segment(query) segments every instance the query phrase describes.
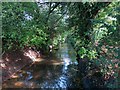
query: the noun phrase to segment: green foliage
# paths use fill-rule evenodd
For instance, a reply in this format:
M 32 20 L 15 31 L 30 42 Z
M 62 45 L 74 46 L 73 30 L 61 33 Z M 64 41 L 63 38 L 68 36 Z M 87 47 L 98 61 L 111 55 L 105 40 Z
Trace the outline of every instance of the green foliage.
M 38 49 L 39 47 L 41 48 L 45 45 L 46 45 L 47 38 L 48 36 L 45 30 L 45 23 L 43 22 L 39 22 L 45 18 L 37 18 L 39 17 L 43 17 L 43 13 L 41 12 L 39 12 L 39 7 L 38 8 L 37 3 L 8 3 L 6 2 L 2 4 L 3 6 L 2 22 L 3 24 L 3 36 L 2 34 L 3 42 L 3 50 L 14 49 L 20 48 L 24 48 L 26 46 L 33 47 L 31 46 L 36 46 Z M 37 10 L 38 12 L 36 12 Z
M 120 38 L 119 40 L 120 34 L 120 3 L 118 2 L 112 2 L 106 7 L 102 8 L 100 7 L 103 7 L 104 3 L 83 3 L 85 4 L 79 3 L 80 4 L 72 3 L 71 5 L 69 13 L 70 14 L 70 18 L 68 18 L 69 25 L 70 29 L 70 34 L 67 39 L 71 42 L 78 55 L 77 54 L 78 59 L 81 58 L 90 58 L 87 60 L 90 60 L 96 65 L 100 68 L 106 81 L 105 80 L 106 86 L 107 86 L 111 88 L 118 87 L 117 85 L 116 87 L 117 82 L 113 82 L 115 83 L 113 84 L 109 82 L 110 79 L 113 80 L 117 81 L 118 77 L 119 62 L 120 54 L 119 56 L 120 44 Z M 94 13 L 94 11 L 96 11 L 95 7 L 100 8 L 99 12 Z M 92 11 L 93 9 L 93 13 Z M 87 13 L 88 12 L 90 13 Z
M 54 6 L 55 3 L 52 3 L 50 8 L 50 4 L 48 3 L 47 3 L 43 5 L 36 2 L 31 2 L 27 3 L 25 2 L 19 3 L 21 2 L 14 3 L 6 2 L 2 4 L 3 8 L 2 13 L 3 33 L 2 37 L 3 39 L 3 51 L 7 51 L 9 49 L 20 49 L 26 47 L 26 46 L 31 47 L 35 47 L 38 49 L 44 49 L 44 51 L 48 52 L 49 50 L 49 46 L 51 45 L 55 47 L 55 48 L 59 46 L 59 44 L 65 42 L 66 32 L 65 34 L 66 26 L 66 25 L 63 18 L 64 16 L 63 12 L 65 8 L 61 5 L 63 7 L 57 7 L 57 10 L 55 10 L 51 13 L 49 15 L 49 10 L 52 9 L 52 5 Z M 62 14 L 57 14 L 60 13 Z
M 87 55 L 87 51 L 84 47 L 80 47 L 82 48 L 78 51 L 78 53 L 81 57 L 82 58 Z
M 21 37 L 20 41 L 21 39 L 20 43 L 21 41 L 21 45 L 22 43 L 25 47 L 25 45 L 31 46 L 32 44 L 32 46 L 41 47 L 42 44 L 46 44 L 45 41 L 47 40 L 47 36 L 46 33 L 39 29 L 37 29 L 34 31 L 31 30 L 30 32 L 26 32 L 26 34 L 24 31 L 25 35 L 26 36 Z
M 120 3 L 118 2 L 105 2 L 101 3 L 97 2 L 71 3 L 46 3 L 41 5 L 41 4 L 35 2 L 24 3 L 26 2 L 20 3 L 16 3 L 4 2 L 6 3 L 2 3 L 3 7 L 2 14 L 3 32 L 2 36 L 3 44 L 3 50 L 23 48 L 26 46 L 33 47 L 34 45 L 37 49 L 41 49 L 45 51 L 49 51 L 51 45 L 52 46 L 54 50 L 55 49 L 59 47 L 60 44 L 66 42 L 71 43 L 75 50 L 78 56 L 76 57 L 81 58 L 87 58 L 92 61 L 98 66 L 100 66 L 102 72 L 104 77 L 109 76 L 110 79 L 110 75 L 115 77 L 116 79 L 117 75 L 118 66 L 117 69 L 113 68 L 120 65 L 118 61 L 114 63 L 113 61 L 119 59 L 120 57 L 120 38 L 119 40 L 120 34 Z M 107 85 L 111 87 L 111 84 Z M 54 6 L 59 5 L 56 7 Z
M 104 75 L 109 81 L 109 79 L 113 79 L 115 82 L 113 83 L 107 82 L 107 86 L 110 88 L 116 88 L 114 87 L 118 88 L 117 82 L 116 82 L 118 78 L 118 73 L 119 65 L 118 67 L 119 61 L 119 53 L 120 47 L 119 49 L 120 41 L 119 37 L 120 37 L 119 21 L 118 17 L 120 17 L 120 10 L 117 9 L 120 8 L 120 3 L 118 2 L 114 2 L 109 5 L 109 6 L 102 10 L 101 11 L 94 20 L 93 23 L 93 28 L 92 39 L 94 42 L 92 43 L 96 43 L 97 41 L 97 45 L 94 44 L 96 48 L 97 52 L 98 54 L 99 52 L 99 57 L 96 61 L 99 66 L 100 64 L 101 69 L 101 73 L 102 71 Z
M 119 3 L 113 3 L 109 5 L 109 6 L 102 10 L 101 11 L 97 16 L 96 19 L 92 20 L 93 24 L 93 30 L 94 30 L 92 34 L 93 36 L 91 37 L 95 40 L 93 41 L 98 41 L 104 37 L 105 38 L 107 38 L 105 39 L 109 41 L 106 43 L 111 43 L 110 39 L 111 39 L 113 44 L 114 41 L 117 42 L 115 41 L 119 42 L 118 38 L 119 36 L 119 31 L 117 27 L 118 27 L 117 19 L 118 21 L 117 16 L 118 18 L 119 14 L 118 12 L 120 11 L 115 10 L 119 7 Z M 113 37 L 114 39 L 114 40 L 112 39 Z

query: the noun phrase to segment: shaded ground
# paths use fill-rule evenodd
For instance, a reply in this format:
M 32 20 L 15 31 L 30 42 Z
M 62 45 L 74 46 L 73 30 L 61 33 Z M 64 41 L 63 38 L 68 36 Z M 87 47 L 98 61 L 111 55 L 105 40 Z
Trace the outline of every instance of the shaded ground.
M 4 81 L 8 79 L 8 77 L 9 79 L 11 75 L 16 72 L 22 68 L 26 65 L 28 65 L 32 63 L 33 62 L 32 58 L 26 55 L 25 53 L 29 53 L 30 54 L 35 58 L 39 57 L 38 56 L 38 53 L 32 50 L 28 49 L 22 51 L 21 50 L 9 51 L 4 53 L 2 57 L 2 60 L 0 60 L 0 67 L 2 67 L 2 80 Z
M 80 85 L 80 79 L 78 75 L 77 74 L 77 67 L 76 60 L 75 56 L 76 56 L 74 51 L 71 47 L 68 49 L 69 46 L 66 44 L 65 44 L 61 46 L 60 51 L 59 49 L 57 54 L 56 52 L 56 56 L 59 58 L 54 57 L 46 58 L 40 62 L 32 64 L 33 65 L 28 65 L 26 66 L 11 77 L 11 79 L 10 79 L 5 82 L 3 82 L 3 85 L 2 85 L 4 89 L 7 88 L 44 88 L 42 89 L 51 88 L 83 88 Z

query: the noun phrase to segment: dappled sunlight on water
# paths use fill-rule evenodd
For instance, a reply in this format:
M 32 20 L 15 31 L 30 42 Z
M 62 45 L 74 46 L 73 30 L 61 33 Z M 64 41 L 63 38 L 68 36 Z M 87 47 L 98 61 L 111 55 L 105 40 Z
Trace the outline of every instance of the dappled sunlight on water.
M 71 47 L 66 44 L 63 44 L 55 55 L 57 56 L 57 59 L 55 58 L 51 60 L 47 59 L 42 63 L 33 64 L 31 67 L 27 66 L 18 72 L 10 79 L 3 83 L 3 88 L 7 88 L 11 87 L 18 88 L 20 87 L 25 88 L 62 88 L 75 87 L 75 76 L 77 79 L 77 64 L 75 56 L 75 52 L 74 51 Z

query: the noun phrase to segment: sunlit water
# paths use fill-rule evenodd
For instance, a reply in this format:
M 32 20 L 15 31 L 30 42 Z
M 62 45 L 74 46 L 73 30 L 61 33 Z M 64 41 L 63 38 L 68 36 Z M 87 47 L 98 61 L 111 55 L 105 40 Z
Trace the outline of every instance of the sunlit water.
M 59 60 L 61 60 L 65 62 L 61 65 L 55 65 L 39 64 L 35 64 L 31 66 L 32 67 L 27 66 L 21 70 L 16 74 L 19 77 L 13 78 L 12 78 L 3 83 L 3 88 L 42 88 L 40 89 L 49 88 L 65 88 L 63 89 L 72 88 L 81 88 L 79 84 L 79 80 L 77 74 L 77 68 L 76 55 L 73 49 L 70 45 L 65 44 L 61 45 L 59 49 L 55 55 L 57 58 L 52 57 L 52 59 Z M 49 61 L 49 58 L 48 59 Z

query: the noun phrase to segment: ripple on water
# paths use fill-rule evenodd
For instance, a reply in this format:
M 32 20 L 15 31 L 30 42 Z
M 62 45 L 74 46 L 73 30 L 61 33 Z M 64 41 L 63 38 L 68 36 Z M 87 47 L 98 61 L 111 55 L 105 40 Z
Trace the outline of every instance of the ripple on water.
M 56 66 L 52 65 L 49 65 L 39 64 L 27 69 L 24 70 L 26 70 L 25 73 L 19 73 L 20 76 L 18 80 L 17 78 L 17 82 L 20 82 L 15 84 L 18 85 L 22 85 L 23 83 L 21 81 L 22 79 L 24 83 L 25 81 L 25 87 L 29 86 L 27 87 L 35 87 L 43 89 L 46 88 L 64 88 L 64 89 L 71 86 L 76 83 L 72 83 L 72 80 L 76 77 L 76 73 L 77 71 L 72 69 L 77 66 L 77 63 L 73 61 L 75 61 L 75 55 L 74 50 L 70 47 L 66 46 L 68 45 L 66 44 L 62 46 L 63 47 L 59 49 L 57 55 L 59 59 L 64 61 L 64 63 L 65 64 Z M 16 82 L 15 79 L 10 80 L 8 83 L 5 84 L 9 85 L 11 82 L 14 83 Z M 70 56 L 71 55 L 73 56 Z

